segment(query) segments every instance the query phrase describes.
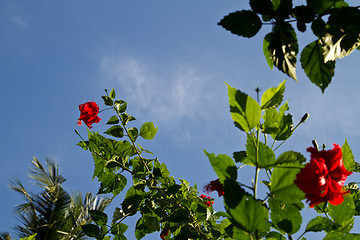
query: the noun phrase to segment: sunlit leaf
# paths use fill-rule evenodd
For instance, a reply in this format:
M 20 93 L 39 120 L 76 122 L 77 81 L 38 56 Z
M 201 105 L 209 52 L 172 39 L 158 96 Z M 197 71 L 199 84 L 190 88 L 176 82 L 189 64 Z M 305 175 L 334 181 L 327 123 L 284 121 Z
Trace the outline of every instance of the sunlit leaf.
M 229 85 L 228 85 L 228 92 L 230 108 L 231 115 L 236 127 L 245 132 L 249 132 L 258 125 L 261 117 L 261 109 L 258 103 L 252 98 L 239 90 L 237 90 Z
M 261 108 L 262 110 L 274 108 L 278 107 L 282 102 L 283 98 L 283 95 L 285 91 L 285 84 L 286 80 L 285 80 L 281 83 L 280 83 L 278 87 L 271 88 L 265 91 L 262 96 L 261 99 Z
M 141 126 L 139 135 L 143 138 L 147 140 L 149 140 L 153 139 L 157 132 L 158 128 L 157 126 L 155 129 L 153 122 L 146 122 Z

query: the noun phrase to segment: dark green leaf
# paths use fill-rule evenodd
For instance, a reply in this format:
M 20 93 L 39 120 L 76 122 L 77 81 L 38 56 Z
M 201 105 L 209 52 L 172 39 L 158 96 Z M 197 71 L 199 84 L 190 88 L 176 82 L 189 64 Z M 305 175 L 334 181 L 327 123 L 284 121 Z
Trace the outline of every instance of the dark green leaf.
M 133 196 L 126 197 L 122 203 L 122 208 L 125 214 L 131 213 L 135 213 L 138 208 L 141 204 L 143 199 L 141 195 L 131 195 Z
M 307 5 L 317 13 L 319 14 L 324 12 L 324 11 L 328 9 L 333 5 L 335 1 L 333 0 L 307 0 Z
M 93 221 L 97 224 L 101 226 L 105 226 L 108 220 L 108 219 L 107 215 L 103 212 L 98 210 L 89 210 L 89 213 Z
M 280 23 L 275 26 L 274 31 L 265 36 L 265 40 L 267 47 L 267 52 L 265 56 L 269 55 L 273 63 L 278 69 L 286 74 L 290 77 L 296 80 L 296 58 L 298 51 L 298 44 L 296 35 L 295 31 L 292 26 L 288 23 Z
M 296 175 L 300 172 L 300 168 L 294 168 L 290 166 L 285 167 L 275 167 L 272 173 L 271 180 L 271 192 L 275 197 L 280 199 L 285 202 L 290 203 L 296 203 L 300 201 L 305 198 L 304 193 L 295 185 L 294 180 L 296 179 Z
M 318 39 L 308 45 L 304 48 L 301 54 L 301 58 L 300 59 L 302 67 L 309 78 L 311 82 L 317 85 L 323 92 L 330 83 L 333 76 L 334 76 L 335 62 L 333 61 L 329 61 L 325 63 L 323 52 L 323 48 Z
M 126 125 L 129 121 L 137 120 L 132 116 L 127 114 L 127 113 L 123 113 L 122 112 L 121 117 L 122 124 Z
M 242 162 L 246 161 L 247 155 L 246 151 L 238 151 L 240 152 L 235 152 L 233 153 L 233 157 L 236 163 L 244 163 Z
M 250 0 L 250 5 L 252 10 L 257 13 L 264 15 L 269 14 L 271 14 L 273 10 L 273 6 L 271 0 Z
M 319 17 L 320 18 L 316 18 L 311 25 L 311 28 L 313 32 L 319 39 L 323 37 L 325 34 L 325 28 L 326 24 L 324 20 L 323 19 Z
M 119 122 L 119 118 L 116 116 L 112 116 L 108 121 L 106 124 L 110 125 L 113 124 L 118 124 Z
M 81 227 L 83 231 L 86 235 L 90 237 L 94 237 L 96 238 L 100 237 L 100 231 L 99 227 L 93 224 L 88 224 L 84 225 L 81 225 Z
M 124 131 L 122 127 L 118 125 L 114 126 L 113 126 L 108 129 L 105 133 L 109 135 L 114 137 L 121 138 L 124 136 Z
M 285 84 L 286 80 L 285 80 L 281 83 L 280 83 L 278 87 L 271 88 L 265 91 L 261 98 L 261 109 L 263 110 L 275 108 L 279 106 L 282 102 L 283 98 L 283 95 L 285 91 Z
M 254 128 L 258 126 L 261 116 L 261 109 L 258 103 L 252 98 L 239 90 L 237 90 L 228 85 L 228 92 L 230 108 L 231 115 L 236 127 L 237 127 L 241 130 L 246 132 L 250 132 Z
M 106 96 L 102 96 L 103 100 L 105 105 L 110 106 L 114 105 L 113 104 L 113 101 L 110 97 Z
M 138 129 L 134 127 L 130 128 L 128 130 L 129 137 L 135 141 L 138 136 Z
M 153 139 L 156 134 L 158 129 L 157 126 L 155 129 L 153 122 L 146 122 L 141 126 L 140 133 L 139 135 L 143 138 L 147 140 L 149 140 Z
M 329 232 L 329 231 L 337 229 L 340 225 L 339 225 L 332 221 L 327 218 L 321 216 L 317 216 L 317 217 L 309 221 L 309 222 L 306 227 L 306 232 L 315 232 L 324 231 Z
M 270 225 L 268 221 L 268 215 L 269 217 L 268 209 L 264 206 L 263 206 L 261 202 L 256 200 L 250 195 L 243 197 L 238 205 L 234 208 L 226 208 L 233 222 L 237 225 L 241 226 L 245 230 L 251 234 L 257 230 L 268 232 L 270 228 Z
M 221 154 L 217 156 L 211 153 L 212 154 L 207 153 L 204 149 L 204 152 L 207 156 L 212 166 L 220 181 L 221 182 L 225 182 L 223 181 L 227 178 L 235 180 L 237 179 L 237 171 L 236 166 L 234 162 L 229 156 Z
M 247 10 L 241 10 L 243 11 L 238 11 L 231 13 L 223 18 L 218 24 L 227 30 L 237 35 L 250 38 L 256 35 L 257 32 L 261 29 L 262 25 L 261 19 L 258 16 L 255 12 Z
M 113 213 L 112 225 L 120 219 L 124 217 L 124 213 L 120 208 L 116 207 Z
M 263 44 L 263 51 L 266 61 L 268 64 L 271 70 L 273 70 L 274 63 L 273 63 L 271 55 L 269 49 L 270 43 L 272 39 L 273 34 L 271 32 L 264 37 Z
M 118 111 L 121 113 L 125 112 L 127 108 L 127 103 L 125 102 L 119 106 Z

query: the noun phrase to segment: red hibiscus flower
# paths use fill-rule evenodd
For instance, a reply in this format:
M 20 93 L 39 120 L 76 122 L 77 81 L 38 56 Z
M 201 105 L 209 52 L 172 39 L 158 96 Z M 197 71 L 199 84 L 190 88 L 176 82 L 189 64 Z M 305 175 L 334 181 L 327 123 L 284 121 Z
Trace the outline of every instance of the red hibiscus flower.
M 214 202 L 210 201 L 204 201 L 204 205 L 205 204 L 209 207 L 211 207 Z M 205 199 L 210 199 L 212 198 L 203 194 L 201 194 L 200 197 L 201 198 L 207 200 Z
M 165 227 L 162 231 L 160 235 L 160 237 L 161 239 L 165 239 L 169 234 L 169 228 L 167 227 Z
M 208 184 L 204 186 L 203 191 L 207 192 L 208 195 L 211 192 L 216 191 L 218 192 L 218 196 L 220 197 L 225 194 L 224 193 L 223 186 L 219 180 L 219 179 L 212 181 Z
M 343 188 L 346 178 L 352 173 L 345 169 L 342 158 L 341 146 L 334 144 L 334 148 L 326 151 L 325 150 L 319 151 L 316 148 L 310 147 L 306 150 L 311 153 L 311 161 L 298 173 L 294 182 L 305 194 L 311 208 L 316 205 L 327 201 L 334 205 L 342 204 L 343 200 L 343 195 L 349 192 Z
M 97 104 L 94 102 L 86 102 L 86 103 L 79 105 L 80 115 L 80 116 L 78 120 L 78 125 L 81 125 L 81 121 L 83 121 L 91 130 L 92 126 L 90 126 L 94 123 L 98 123 L 101 119 L 97 116 L 99 112 L 99 108 Z

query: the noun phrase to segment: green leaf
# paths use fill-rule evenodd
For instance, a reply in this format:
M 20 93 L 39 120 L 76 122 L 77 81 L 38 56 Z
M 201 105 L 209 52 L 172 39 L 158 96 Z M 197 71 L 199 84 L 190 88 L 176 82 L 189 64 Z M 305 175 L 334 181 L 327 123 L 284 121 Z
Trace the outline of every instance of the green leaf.
M 35 240 L 37 235 L 37 233 L 33 234 L 33 235 L 22 238 L 19 240 Z M 11 240 L 10 236 L 9 235 L 9 240 Z
M 218 24 L 227 30 L 234 34 L 245 37 L 250 38 L 256 35 L 259 30 L 261 29 L 262 25 L 261 19 L 259 17 L 255 12 L 248 10 L 241 10 L 243 11 L 238 11 L 231 13 L 223 18 Z
M 110 106 L 114 105 L 113 104 L 113 101 L 110 97 L 106 96 L 102 96 L 103 100 L 105 105 Z
M 108 125 L 117 124 L 119 123 L 119 118 L 116 116 L 112 116 L 108 121 L 106 124 Z
M 92 220 L 97 224 L 101 226 L 105 226 L 108 220 L 108 219 L 107 215 L 103 212 L 98 210 L 89 210 L 89 214 L 90 214 Z
M 279 106 L 282 102 L 283 98 L 283 95 L 285 91 L 285 84 L 286 80 L 285 80 L 281 83 L 280 83 L 278 87 L 271 88 L 265 91 L 261 98 L 261 109 L 263 110 L 275 108 Z
M 217 156 L 211 153 L 212 154 L 207 153 L 204 149 L 204 152 L 209 159 L 210 162 L 212 166 L 220 181 L 222 184 L 225 180 L 227 178 L 235 180 L 237 179 L 237 171 L 236 166 L 233 160 L 229 156 L 221 154 Z
M 261 109 L 258 103 L 252 98 L 246 94 L 234 88 L 227 84 L 228 88 L 228 92 L 230 108 L 231 115 L 236 127 L 237 127 L 241 130 L 246 132 L 250 132 L 253 128 L 257 127 L 261 118 Z
M 264 37 L 263 44 L 263 51 L 266 61 L 268 64 L 271 70 L 273 70 L 274 63 L 273 63 L 271 55 L 269 49 L 270 43 L 272 39 L 273 34 L 271 32 Z
M 139 134 L 138 133 L 138 129 L 134 127 L 130 128 L 128 130 L 129 137 L 135 141 Z
M 358 24 L 357 24 L 360 20 L 360 10 L 356 7 L 341 7 L 333 10 L 330 15 L 326 26 L 327 34 L 321 39 L 324 45 L 324 52 L 325 62 L 329 61 L 333 61 L 338 58 L 342 58 L 348 55 L 358 47 L 360 46 L 360 28 Z
M 265 114 L 263 116 L 264 122 L 262 126 L 263 128 L 263 132 L 266 133 L 271 134 L 275 134 L 279 132 L 280 122 L 280 117 L 277 110 L 275 109 L 267 109 L 266 111 L 265 109 Z
M 329 232 L 329 231 L 337 229 L 340 225 L 332 221 L 325 217 L 319 216 L 317 216 L 317 217 L 309 221 L 309 222 L 306 227 L 305 232 L 315 232 L 324 231 Z
M 241 228 L 250 233 L 253 233 L 258 230 L 267 232 L 270 228 L 270 223 L 269 225 L 268 219 L 269 213 L 267 208 L 259 201 L 254 199 L 251 195 L 246 195 L 248 196 L 243 196 L 239 204 L 234 208 L 227 208 L 227 212 L 228 212 L 233 222 L 241 226 Z
M 127 114 L 128 113 L 122 113 L 121 116 L 121 120 L 123 125 L 125 125 L 130 121 L 136 120 L 135 117 L 132 116 Z
M 83 140 L 78 143 L 76 144 L 85 150 L 88 150 L 89 141 L 85 141 Z
M 360 239 L 360 235 L 358 234 L 352 233 L 354 234 L 344 232 L 332 231 L 330 232 L 329 232 L 323 240 L 358 240 Z
M 110 98 L 113 99 L 116 97 L 116 94 L 114 89 L 112 89 L 109 95 Z
M 279 200 L 271 197 L 268 201 L 270 210 L 270 215 L 272 223 L 276 226 L 278 230 L 282 232 L 286 232 L 287 234 L 291 235 L 297 232 L 300 228 L 302 222 L 302 218 L 300 212 L 300 210 L 291 204 L 285 204 Z
M 99 227 L 93 224 L 85 224 L 87 225 L 82 225 L 81 227 L 83 231 L 87 236 L 92 237 L 99 238 L 100 236 L 100 231 Z
M 355 161 L 354 156 L 347 141 L 347 139 L 345 139 L 345 143 L 344 144 L 341 148 L 342 149 L 343 161 L 345 167 L 348 171 L 355 172 L 360 172 L 360 164 L 356 162 Z
M 282 106 L 280 107 L 279 112 L 279 118 L 280 122 L 279 127 L 279 131 L 276 133 L 272 133 L 271 136 L 274 140 L 285 140 L 289 138 L 292 135 L 293 129 L 292 115 L 290 114 L 285 115 L 285 111 L 289 110 L 289 108 L 287 102 Z
M 246 150 L 247 150 L 248 157 L 251 161 L 256 167 L 256 165 L 261 168 L 268 168 L 274 165 L 275 161 L 275 155 L 273 151 L 267 146 L 263 143 L 259 141 L 258 143 L 249 133 L 247 136 Z
M 350 221 L 352 221 L 355 211 L 355 207 L 352 196 L 348 194 L 344 196 L 344 200 L 342 204 L 336 205 L 329 204 L 328 208 L 328 212 L 331 218 L 337 223 L 343 226 L 347 225 Z
M 119 194 L 125 187 L 127 183 L 127 179 L 122 174 L 118 173 L 111 172 L 101 177 L 101 182 L 98 194 L 111 193 L 115 196 Z
M 149 140 L 153 139 L 156 134 L 158 129 L 157 126 L 155 129 L 153 122 L 146 122 L 141 126 L 140 133 L 139 135 L 143 138 L 147 140 Z
M 141 195 L 136 194 L 125 198 L 123 202 L 122 203 L 122 208 L 125 214 L 134 213 L 134 215 L 136 211 L 142 203 L 143 198 L 142 197 Z
M 316 40 L 305 47 L 302 52 L 300 59 L 302 67 L 312 83 L 316 84 L 320 88 L 323 93 L 327 87 L 330 83 L 333 76 L 334 76 L 335 62 L 333 61 L 329 61 L 325 63 L 323 52 L 323 47 L 320 42 L 320 40 Z
M 243 162 L 246 162 L 247 159 L 247 155 L 246 151 L 238 151 L 240 152 L 235 152 L 233 153 L 233 157 L 236 163 L 242 163 L 247 164 Z M 251 163 L 251 161 L 248 162 Z
M 271 194 L 273 194 L 275 198 L 281 199 L 283 201 L 289 203 L 296 203 L 304 199 L 305 197 L 304 193 L 295 185 L 294 180 L 296 179 L 296 175 L 300 172 L 300 167 L 283 166 L 281 167 L 275 167 L 272 173 L 271 178 Z
M 118 113 L 122 113 L 126 111 L 127 107 L 127 103 L 125 102 L 119 106 L 117 110 L 120 112 Z
M 121 138 L 124 136 L 124 131 L 122 127 L 118 125 L 114 126 L 113 126 L 108 129 L 105 133 L 109 135 L 114 137 Z
M 115 223 L 120 219 L 124 217 L 124 213 L 121 208 L 116 207 L 113 213 L 112 225 L 114 225 L 114 223 Z
M 114 235 L 123 235 L 125 233 L 129 226 L 123 223 L 116 223 L 118 224 L 114 225 L 113 226 L 111 229 L 111 233 Z
M 266 240 L 286 240 L 286 238 L 284 236 L 277 232 L 271 232 L 266 235 Z
M 298 51 L 298 44 L 296 35 L 295 31 L 292 26 L 288 23 L 277 23 L 273 31 L 265 36 L 265 40 L 267 47 L 267 52 L 265 55 L 266 57 L 269 53 L 270 58 L 273 63 L 278 69 L 286 74 L 290 77 L 296 80 L 296 58 Z
M 300 153 L 292 151 L 288 151 L 283 153 L 277 158 L 277 159 L 274 165 L 287 164 L 300 164 L 304 162 L 306 162 L 306 158 Z

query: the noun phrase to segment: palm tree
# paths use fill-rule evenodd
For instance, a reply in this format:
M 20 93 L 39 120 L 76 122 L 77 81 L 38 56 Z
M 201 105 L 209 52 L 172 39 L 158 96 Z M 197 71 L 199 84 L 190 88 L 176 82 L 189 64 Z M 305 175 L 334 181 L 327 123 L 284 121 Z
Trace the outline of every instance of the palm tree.
M 88 210 L 93 209 L 103 211 L 107 205 L 111 202 L 111 199 L 101 198 L 94 196 L 90 193 L 87 193 L 83 201 L 81 193 L 77 192 L 70 195 L 63 189 L 61 185 L 65 180 L 59 173 L 58 166 L 49 160 L 46 160 L 46 168 L 40 163 L 38 159 L 34 158 L 32 162 L 32 166 L 29 177 L 33 179 L 35 184 L 43 190 L 38 195 L 27 191 L 18 179 L 11 181 L 10 188 L 21 194 L 26 203 L 14 207 L 21 223 L 22 224 L 15 227 L 18 236 L 22 238 L 30 235 L 37 234 L 36 239 L 46 240 L 47 239 L 59 239 L 63 240 L 84 239 L 86 238 L 81 228 L 81 225 L 90 223 L 91 219 Z M 6 237 L 2 239 L 8 240 Z

